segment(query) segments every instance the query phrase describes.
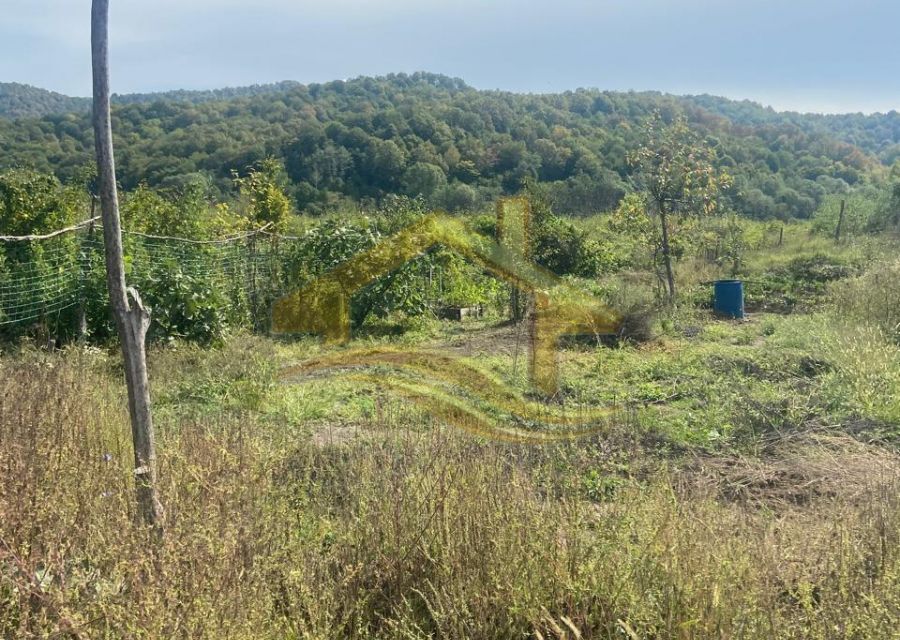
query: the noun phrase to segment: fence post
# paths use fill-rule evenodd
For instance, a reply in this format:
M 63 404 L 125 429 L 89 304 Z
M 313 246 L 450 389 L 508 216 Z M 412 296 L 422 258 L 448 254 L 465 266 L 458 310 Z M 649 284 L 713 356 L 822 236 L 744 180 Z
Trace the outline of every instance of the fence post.
M 841 201 L 839 218 L 835 232 L 835 241 L 840 243 L 842 228 L 845 217 L 845 206 L 846 202 L 842 199 Z
M 251 234 L 248 238 L 249 276 L 249 294 L 250 310 L 253 330 L 257 331 L 259 327 L 258 318 L 259 310 L 257 288 L 256 289 L 257 270 L 256 234 Z
M 85 263 L 86 257 L 90 251 L 95 229 L 95 214 L 97 198 L 94 194 L 90 194 L 91 205 L 90 214 L 90 220 L 86 234 L 87 246 L 83 242 L 81 248 L 81 253 L 82 259 L 77 332 L 77 342 L 82 345 L 86 342 L 88 330 L 85 306 L 84 301 L 86 282 L 89 274 Z
M 77 342 L 82 345 L 86 342 L 88 329 L 87 324 L 86 311 L 84 303 L 85 290 L 88 273 L 87 267 L 85 263 L 86 259 L 86 252 L 90 251 L 90 244 L 93 234 L 94 223 L 92 221 L 88 228 L 86 239 L 86 243 L 83 242 L 80 249 L 81 259 L 81 276 L 79 298 L 78 316 L 77 337 Z

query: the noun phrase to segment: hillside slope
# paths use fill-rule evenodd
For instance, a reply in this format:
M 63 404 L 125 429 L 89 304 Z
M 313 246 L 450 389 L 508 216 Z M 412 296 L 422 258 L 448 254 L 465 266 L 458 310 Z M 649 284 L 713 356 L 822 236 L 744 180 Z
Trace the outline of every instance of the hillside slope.
M 868 153 L 878 156 L 888 166 L 900 158 L 900 112 L 894 110 L 884 114 L 879 113 L 867 115 L 859 113 L 835 114 L 825 114 L 786 112 L 779 112 L 748 100 L 737 101 L 710 95 L 684 97 L 695 105 L 727 118 L 736 124 L 749 126 L 792 125 L 810 133 L 819 133 L 832 136 L 839 140 L 856 146 Z
M 63 115 L 71 113 L 88 113 L 91 107 L 91 98 L 72 97 L 51 91 L 19 83 L 0 83 L 0 118 L 8 119 L 29 118 L 38 118 L 50 115 Z M 209 101 L 269 94 L 282 92 L 297 87 L 299 83 L 291 81 L 284 81 L 279 83 L 226 88 L 211 90 L 180 90 L 152 93 L 114 94 L 111 99 L 114 104 L 138 104 L 162 101 L 182 102 L 195 104 Z
M 424 196 L 437 206 L 460 210 L 518 190 L 528 176 L 546 183 L 559 210 L 578 215 L 613 208 L 627 188 L 632 174 L 626 156 L 640 144 L 642 121 L 657 109 L 669 118 L 681 113 L 717 149 L 720 166 L 736 176 L 731 201 L 738 212 L 755 217 L 808 217 L 826 194 L 842 192 L 885 171 L 876 151 L 887 161 L 897 143 L 896 113 L 887 115 L 861 139 L 868 151 L 838 139 L 833 120 L 816 121 L 772 113 L 756 105 L 703 96 L 677 97 L 654 92 L 624 93 L 581 90 L 559 94 L 527 95 L 474 89 L 457 79 L 421 72 L 309 85 L 291 83 L 246 89 L 121 97 L 113 113 L 122 186 L 130 189 L 141 183 L 174 187 L 199 178 L 219 189 L 228 188 L 230 174 L 271 155 L 283 160 L 298 207 L 314 212 L 342 206 L 344 202 L 377 199 L 390 192 Z M 0 166 L 30 166 L 66 177 L 92 158 L 92 139 L 87 114 L 82 112 L 0 122 Z
M 19 83 L 0 83 L 0 118 L 11 119 L 29 117 L 37 117 L 74 112 L 87 112 L 90 108 L 90 100 L 86 98 L 77 98 Z

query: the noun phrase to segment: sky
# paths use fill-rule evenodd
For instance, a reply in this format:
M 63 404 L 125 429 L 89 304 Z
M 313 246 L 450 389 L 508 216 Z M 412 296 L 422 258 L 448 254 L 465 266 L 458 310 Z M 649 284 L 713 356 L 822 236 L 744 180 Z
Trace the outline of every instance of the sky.
M 206 89 L 293 80 L 309 83 L 396 72 L 430 71 L 457 77 L 478 88 L 544 93 L 585 87 L 615 90 L 656 90 L 679 94 L 707 93 L 760 102 L 780 110 L 827 112 L 866 112 L 900 110 L 900 37 L 900 1 L 894 0 L 517 0 L 110 0 L 112 87 L 117 94 L 178 89 Z M 87 96 L 91 92 L 89 32 L 90 0 L 0 0 L 0 82 L 22 82 L 72 95 Z

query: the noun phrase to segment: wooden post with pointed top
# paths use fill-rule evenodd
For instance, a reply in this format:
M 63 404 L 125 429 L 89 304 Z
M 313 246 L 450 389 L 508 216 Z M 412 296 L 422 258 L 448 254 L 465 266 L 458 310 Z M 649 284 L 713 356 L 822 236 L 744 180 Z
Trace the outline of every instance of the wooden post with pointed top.
M 108 48 L 108 26 L 109 0 L 93 0 L 91 18 L 92 63 L 93 77 L 93 123 L 98 173 L 108 289 L 123 353 L 134 449 L 136 494 L 138 509 L 142 521 L 161 533 L 162 528 L 163 509 L 158 497 L 155 446 L 145 348 L 146 334 L 150 324 L 150 310 L 144 307 L 136 290 L 126 287 L 111 125 Z

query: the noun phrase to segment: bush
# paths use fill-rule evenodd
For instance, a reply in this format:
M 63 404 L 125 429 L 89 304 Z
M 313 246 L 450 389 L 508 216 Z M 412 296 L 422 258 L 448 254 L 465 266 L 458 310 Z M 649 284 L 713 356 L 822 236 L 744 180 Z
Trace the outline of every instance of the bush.
M 529 182 L 525 186 L 531 209 L 530 248 L 532 257 L 537 263 L 558 275 L 568 275 L 591 277 L 599 273 L 601 261 L 599 244 L 589 239 L 586 232 L 578 228 L 571 222 L 560 218 L 553 213 L 549 196 L 545 187 Z
M 746 288 L 746 304 L 751 310 L 789 312 L 798 308 L 807 309 L 822 305 L 826 300 L 826 293 L 829 283 L 853 276 L 857 271 L 857 267 L 845 259 L 837 256 L 819 253 L 808 256 L 801 256 L 793 259 L 786 264 L 771 268 L 750 280 Z

